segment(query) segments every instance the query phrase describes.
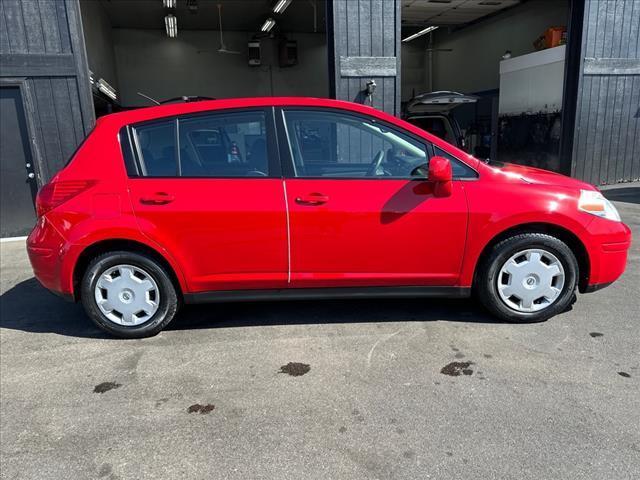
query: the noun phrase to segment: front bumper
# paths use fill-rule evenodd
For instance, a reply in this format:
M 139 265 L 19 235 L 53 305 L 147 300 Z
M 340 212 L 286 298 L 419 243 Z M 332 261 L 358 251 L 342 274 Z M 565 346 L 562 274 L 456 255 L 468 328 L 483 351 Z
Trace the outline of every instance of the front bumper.
M 590 263 L 590 272 L 585 292 L 592 292 L 603 288 L 609 285 L 619 278 L 624 272 L 626 267 L 628 251 L 631 245 L 631 229 L 622 222 L 613 222 L 605 219 L 597 218 L 587 227 L 591 238 L 587 246 Z

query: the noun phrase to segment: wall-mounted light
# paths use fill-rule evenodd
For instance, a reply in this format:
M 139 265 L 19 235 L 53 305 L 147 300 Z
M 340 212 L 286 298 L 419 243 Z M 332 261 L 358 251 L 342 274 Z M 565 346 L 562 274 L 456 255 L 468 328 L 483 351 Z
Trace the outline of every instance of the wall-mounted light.
M 276 14 L 282 14 L 290 4 L 292 0 L 279 0 L 273 8 L 273 12 Z
M 437 26 L 430 26 L 402 40 L 402 42 L 407 42 L 426 34 L 431 32 L 440 27 Z
M 97 86 L 98 90 L 110 98 L 114 100 L 117 98 L 116 92 L 114 88 L 104 80 L 105 79 L 100 78 L 97 83 Z
M 168 37 L 173 38 L 177 36 L 177 20 L 175 16 L 171 14 L 165 16 L 165 23 L 166 33 Z
M 261 31 L 264 32 L 270 32 L 273 27 L 274 27 L 276 22 L 275 21 L 273 18 L 268 18 L 263 24 L 261 28 Z
M 164 8 L 174 9 L 176 6 L 176 0 L 163 0 L 163 4 Z

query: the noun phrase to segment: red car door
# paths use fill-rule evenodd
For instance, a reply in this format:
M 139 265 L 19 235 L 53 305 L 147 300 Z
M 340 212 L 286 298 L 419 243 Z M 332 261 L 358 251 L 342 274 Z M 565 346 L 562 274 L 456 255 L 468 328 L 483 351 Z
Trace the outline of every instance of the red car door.
M 286 193 L 289 212 L 291 252 L 291 287 L 396 286 L 455 286 L 459 278 L 465 243 L 467 223 L 467 204 L 462 182 L 454 181 L 451 196 L 435 197 L 432 184 L 414 174 L 416 167 L 426 164 L 431 146 L 405 133 L 360 116 L 332 111 L 289 108 L 281 112 L 282 143 L 288 144 L 280 149 L 285 158 L 291 156 L 286 181 Z M 461 163 L 453 168 L 459 175 L 476 175 L 471 169 Z
M 132 126 L 129 137 L 139 160 L 139 176 L 128 179 L 131 200 L 141 231 L 168 251 L 182 268 L 190 291 L 278 288 L 286 287 L 288 274 L 286 209 L 283 184 L 279 171 L 278 159 L 274 158 L 274 141 L 272 116 L 267 110 L 213 112 L 163 120 Z

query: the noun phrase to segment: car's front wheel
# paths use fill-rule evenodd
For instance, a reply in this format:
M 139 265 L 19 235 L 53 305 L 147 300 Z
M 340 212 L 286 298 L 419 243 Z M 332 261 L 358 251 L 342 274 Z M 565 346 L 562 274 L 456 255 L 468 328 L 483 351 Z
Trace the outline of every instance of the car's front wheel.
M 539 233 L 525 233 L 508 238 L 494 245 L 482 263 L 476 277 L 476 294 L 483 305 L 498 318 L 508 321 L 521 323 L 543 321 L 567 309 L 574 297 L 578 279 L 578 263 L 571 249 L 559 239 L 551 235 Z
M 83 277 L 81 287 L 81 297 L 83 305 L 88 315 L 99 328 L 113 335 L 124 338 L 140 338 L 156 335 L 172 320 L 178 309 L 178 298 L 176 289 L 166 269 L 154 259 L 146 255 L 124 251 L 116 251 L 100 255 L 91 261 Z

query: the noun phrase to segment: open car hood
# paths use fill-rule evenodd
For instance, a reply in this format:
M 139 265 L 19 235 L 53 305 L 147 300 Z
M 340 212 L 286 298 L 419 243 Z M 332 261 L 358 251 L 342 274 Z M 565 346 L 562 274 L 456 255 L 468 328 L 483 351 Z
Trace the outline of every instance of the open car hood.
M 458 92 L 446 91 L 433 92 L 420 94 L 412 98 L 408 103 L 407 110 L 407 114 L 428 113 L 446 113 L 459 106 L 465 104 L 474 103 L 478 101 L 479 97 L 471 95 L 466 95 Z

